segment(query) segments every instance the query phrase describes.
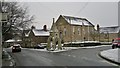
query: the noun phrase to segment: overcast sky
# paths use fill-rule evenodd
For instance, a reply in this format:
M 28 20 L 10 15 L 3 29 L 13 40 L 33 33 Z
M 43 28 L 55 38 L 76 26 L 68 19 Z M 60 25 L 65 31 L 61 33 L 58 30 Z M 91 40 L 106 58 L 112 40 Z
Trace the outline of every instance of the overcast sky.
M 33 15 L 35 15 L 35 21 L 38 23 L 32 24 L 37 27 L 35 28 L 42 28 L 42 26 L 46 24 L 49 27 L 49 29 L 52 23 L 52 18 L 56 18 L 54 19 L 57 20 L 59 16 L 60 15 L 64 15 L 71 16 L 80 17 L 84 18 L 83 17 L 89 20 L 92 24 L 97 25 L 95 24 L 100 24 L 100 26 L 114 26 L 118 25 L 118 3 L 116 2 L 24 2 L 25 5 L 29 7 L 29 13 Z

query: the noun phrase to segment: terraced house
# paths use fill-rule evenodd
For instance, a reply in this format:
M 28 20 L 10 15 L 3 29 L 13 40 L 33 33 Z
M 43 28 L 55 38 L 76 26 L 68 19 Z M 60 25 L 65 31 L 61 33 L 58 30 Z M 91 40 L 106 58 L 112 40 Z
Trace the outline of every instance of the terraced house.
M 92 36 L 92 34 L 95 34 L 95 30 L 96 31 L 93 24 L 85 18 L 81 18 L 69 16 L 60 15 L 56 22 L 54 24 L 56 25 L 59 32 L 60 38 L 65 42 L 72 42 L 70 41 L 75 42 L 86 40 L 88 41 L 95 40 L 98 38 L 94 39 Z
M 110 42 L 114 39 L 120 37 L 120 26 L 112 26 L 108 27 L 100 27 L 100 41 L 103 41 Z

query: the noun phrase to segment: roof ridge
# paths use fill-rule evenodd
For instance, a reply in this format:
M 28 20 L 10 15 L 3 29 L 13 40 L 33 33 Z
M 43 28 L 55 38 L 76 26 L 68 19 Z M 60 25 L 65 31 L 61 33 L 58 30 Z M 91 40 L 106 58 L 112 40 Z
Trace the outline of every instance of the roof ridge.
M 71 16 L 60 15 L 66 20 L 66 18 L 74 20 L 72 19 L 78 19 L 87 21 L 89 25 L 94 26 L 90 21 L 89 22 L 87 18 L 83 18 Z
M 87 19 L 85 18 L 74 16 L 70 16 L 62 15 L 60 16 L 67 17 L 68 17 L 80 19 Z
M 109 26 L 105 27 L 99 27 L 102 28 L 109 28 L 120 27 L 120 26 Z

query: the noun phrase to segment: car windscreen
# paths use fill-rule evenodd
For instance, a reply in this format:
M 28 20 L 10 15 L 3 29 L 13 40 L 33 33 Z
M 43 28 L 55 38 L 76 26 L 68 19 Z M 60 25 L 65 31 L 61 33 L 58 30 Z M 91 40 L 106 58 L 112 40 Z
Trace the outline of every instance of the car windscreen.
M 12 47 L 18 48 L 21 46 L 14 46 Z
M 120 43 L 120 40 L 116 40 L 113 42 Z

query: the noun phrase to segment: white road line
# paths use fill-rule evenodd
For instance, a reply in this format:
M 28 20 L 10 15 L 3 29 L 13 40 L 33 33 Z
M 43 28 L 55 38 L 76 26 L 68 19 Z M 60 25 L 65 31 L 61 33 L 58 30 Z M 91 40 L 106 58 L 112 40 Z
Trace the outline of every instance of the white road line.
M 70 56 L 72 55 L 67 55 Z
M 75 58 L 77 56 L 72 56 Z

